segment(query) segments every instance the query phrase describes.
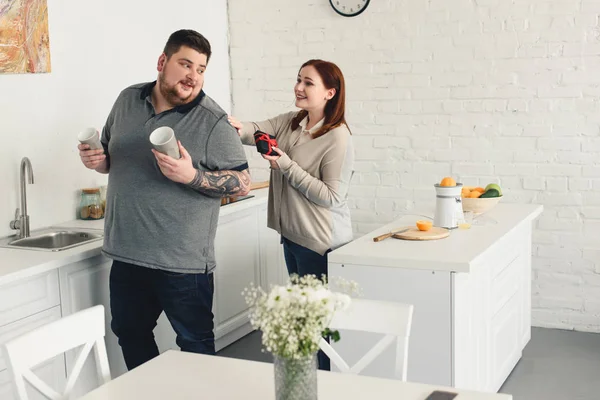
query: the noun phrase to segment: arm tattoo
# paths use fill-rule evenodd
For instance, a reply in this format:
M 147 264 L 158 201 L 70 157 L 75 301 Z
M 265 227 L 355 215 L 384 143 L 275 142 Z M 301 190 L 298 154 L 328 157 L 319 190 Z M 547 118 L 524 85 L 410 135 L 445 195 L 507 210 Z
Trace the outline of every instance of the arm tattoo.
M 203 171 L 197 170 L 195 178 L 188 184 L 191 188 L 205 195 L 213 197 L 222 197 L 248 194 L 251 181 L 248 170 L 240 171 L 229 170 L 217 171 Z

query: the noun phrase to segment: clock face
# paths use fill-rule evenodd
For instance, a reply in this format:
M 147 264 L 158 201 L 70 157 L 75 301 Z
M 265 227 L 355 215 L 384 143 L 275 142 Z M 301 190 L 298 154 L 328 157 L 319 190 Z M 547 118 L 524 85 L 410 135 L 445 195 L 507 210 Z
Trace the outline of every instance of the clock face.
M 371 0 L 329 0 L 330 3 L 334 10 L 339 14 L 346 17 L 351 17 L 356 16 L 363 12 L 367 7 L 370 1 Z

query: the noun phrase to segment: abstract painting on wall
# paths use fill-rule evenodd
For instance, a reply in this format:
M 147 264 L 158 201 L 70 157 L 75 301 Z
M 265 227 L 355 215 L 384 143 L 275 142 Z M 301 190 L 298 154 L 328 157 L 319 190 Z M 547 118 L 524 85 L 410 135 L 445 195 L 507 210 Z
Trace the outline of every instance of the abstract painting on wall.
M 0 0 L 0 73 L 42 73 L 51 71 L 50 56 L 47 0 Z

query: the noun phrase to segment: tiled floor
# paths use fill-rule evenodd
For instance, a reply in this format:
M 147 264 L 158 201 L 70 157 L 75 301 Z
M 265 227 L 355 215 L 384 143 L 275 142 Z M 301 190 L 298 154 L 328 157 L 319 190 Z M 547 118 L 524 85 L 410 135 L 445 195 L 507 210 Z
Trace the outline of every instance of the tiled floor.
M 522 358 L 509 377 L 500 392 L 513 394 L 514 400 L 600 400 L 600 334 L 586 333 L 538 328 L 532 328 L 532 338 L 525 350 Z M 261 352 L 260 334 L 255 332 L 219 352 L 220 356 L 240 358 L 261 361 L 271 362 L 270 354 Z

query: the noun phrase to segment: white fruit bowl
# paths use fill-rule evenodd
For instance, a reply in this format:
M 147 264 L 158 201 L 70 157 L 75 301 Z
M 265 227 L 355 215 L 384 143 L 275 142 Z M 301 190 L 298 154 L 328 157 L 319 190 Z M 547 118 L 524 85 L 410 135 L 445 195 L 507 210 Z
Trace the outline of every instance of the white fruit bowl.
M 500 197 L 484 198 L 462 198 L 462 203 L 463 211 L 470 211 L 476 214 L 482 214 L 491 210 L 498 204 L 502 197 L 501 195 Z

